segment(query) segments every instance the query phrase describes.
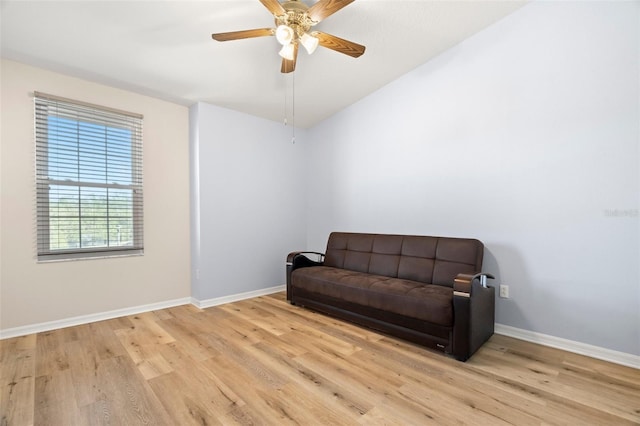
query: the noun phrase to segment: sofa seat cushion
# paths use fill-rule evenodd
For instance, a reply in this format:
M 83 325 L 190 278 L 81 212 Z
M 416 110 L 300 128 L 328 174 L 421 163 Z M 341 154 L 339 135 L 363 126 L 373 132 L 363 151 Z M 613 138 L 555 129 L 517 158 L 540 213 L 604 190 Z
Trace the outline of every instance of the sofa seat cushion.
M 382 310 L 444 326 L 452 326 L 453 320 L 452 288 L 436 285 L 426 284 L 409 280 L 393 278 L 337 268 L 322 266 L 316 266 L 297 269 L 292 273 L 292 286 L 311 292 Z

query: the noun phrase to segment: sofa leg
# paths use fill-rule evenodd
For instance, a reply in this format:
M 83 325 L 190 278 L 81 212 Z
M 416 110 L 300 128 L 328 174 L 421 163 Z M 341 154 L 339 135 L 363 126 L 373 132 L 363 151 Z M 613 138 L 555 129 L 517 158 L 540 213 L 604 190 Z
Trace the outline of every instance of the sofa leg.
M 469 356 L 463 355 L 458 355 L 454 356 L 456 360 L 462 362 L 466 362 L 469 358 Z

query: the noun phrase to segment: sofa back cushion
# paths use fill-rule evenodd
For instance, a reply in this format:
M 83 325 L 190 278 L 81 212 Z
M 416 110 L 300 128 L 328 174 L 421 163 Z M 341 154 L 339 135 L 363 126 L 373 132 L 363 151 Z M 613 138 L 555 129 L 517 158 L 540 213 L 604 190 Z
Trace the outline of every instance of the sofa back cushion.
M 378 275 L 452 287 L 455 276 L 459 273 L 467 273 L 472 274 L 481 271 L 484 247 L 480 241 L 473 239 L 437 237 L 332 232 L 329 237 L 324 265 L 339 268 Z

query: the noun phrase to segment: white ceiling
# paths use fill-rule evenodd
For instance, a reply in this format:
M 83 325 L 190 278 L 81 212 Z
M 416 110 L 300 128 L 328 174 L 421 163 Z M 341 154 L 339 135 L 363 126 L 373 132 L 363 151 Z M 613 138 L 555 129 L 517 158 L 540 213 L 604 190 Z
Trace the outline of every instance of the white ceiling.
M 258 28 L 273 27 L 273 17 L 258 0 L 147 1 L 143 0 L 118 1 L 0 0 L 1 52 L 3 57 L 186 105 L 201 101 L 277 121 L 292 120 L 292 105 L 295 104 L 295 126 L 308 128 L 355 102 L 524 5 L 523 1 L 453 0 L 434 1 L 357 0 L 318 24 L 315 29 L 365 45 L 367 50 L 358 60 L 321 47 L 311 56 L 301 49 L 296 72 L 289 75 L 281 74 L 277 40 L 267 37 L 224 42 L 212 41 L 211 33 Z M 303 0 L 310 6 L 316 0 Z

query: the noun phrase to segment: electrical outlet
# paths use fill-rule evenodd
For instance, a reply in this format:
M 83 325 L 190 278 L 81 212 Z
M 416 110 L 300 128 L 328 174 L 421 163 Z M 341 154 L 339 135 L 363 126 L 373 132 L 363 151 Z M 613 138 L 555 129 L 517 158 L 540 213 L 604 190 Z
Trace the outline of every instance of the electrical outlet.
M 509 286 L 507 285 L 500 285 L 499 288 L 499 296 L 502 298 L 509 298 Z

